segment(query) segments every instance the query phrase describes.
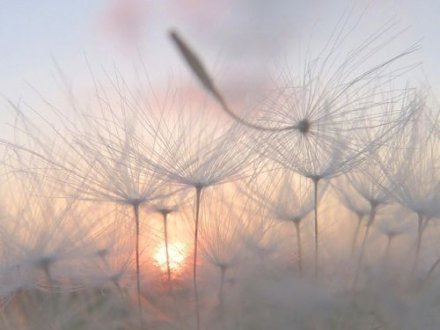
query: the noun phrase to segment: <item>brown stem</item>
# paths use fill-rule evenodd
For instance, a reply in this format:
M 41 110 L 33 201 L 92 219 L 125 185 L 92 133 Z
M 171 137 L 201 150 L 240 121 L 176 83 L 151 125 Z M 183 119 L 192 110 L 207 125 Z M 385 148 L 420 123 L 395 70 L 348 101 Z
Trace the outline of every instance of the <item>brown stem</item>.
M 315 235 L 315 273 L 314 271 L 315 281 L 318 277 L 319 269 L 319 258 L 318 229 L 318 184 L 320 179 L 318 178 L 313 178 L 314 188 L 314 215 L 315 229 L 314 227 Z
M 203 187 L 199 186 L 196 186 L 196 207 L 195 224 L 194 247 L 193 271 L 193 281 L 194 291 L 196 310 L 196 318 L 197 330 L 200 330 L 200 314 L 199 299 L 197 283 L 197 264 L 198 242 L 199 219 L 200 207 L 200 203 L 201 195 Z
M 370 208 L 369 217 L 366 230 L 364 236 L 361 246 L 361 248 L 357 266 L 356 269 L 353 284 L 353 288 L 357 287 L 356 286 L 362 265 L 365 252 L 366 244 L 367 240 L 370 230 L 371 227 L 374 222 L 376 216 L 377 204 L 373 202 L 370 203 Z
M 218 293 L 219 299 L 219 312 L 222 325 L 222 328 L 224 328 L 224 287 L 225 277 L 227 269 L 227 266 L 225 265 L 221 265 L 220 268 L 220 272 L 221 272 L 220 276 L 220 280 L 219 295 Z
M 358 221 L 353 237 L 351 248 L 350 260 L 354 259 L 353 258 L 354 253 L 358 236 L 359 236 L 359 232 L 363 217 L 363 214 L 359 213 L 357 214 L 358 218 Z
M 392 235 L 388 235 L 387 238 L 387 243 L 386 248 L 384 254 L 384 260 L 387 261 L 389 257 L 391 246 L 394 236 Z
M 432 274 L 440 263 L 440 258 L 435 261 L 435 262 L 431 267 L 428 272 L 425 278 L 425 281 L 429 280 L 429 278 L 430 278 Z
M 164 236 L 165 244 L 166 258 L 167 272 L 168 284 L 171 285 L 171 275 L 170 262 L 169 255 L 168 236 L 168 222 L 167 224 L 168 216 L 168 212 L 162 212 L 164 227 Z
M 301 240 L 300 223 L 298 222 L 294 222 L 296 231 L 297 242 L 298 260 L 298 264 L 299 272 L 301 277 L 303 276 L 302 263 L 302 247 Z
M 134 205 L 133 203 L 133 208 L 135 221 L 136 233 L 135 243 L 136 257 L 136 276 L 137 294 L 137 298 L 138 308 L 141 321 L 142 319 L 142 313 L 141 298 L 140 277 L 140 273 L 139 252 L 139 238 L 140 234 L 139 221 L 139 203 L 135 203 Z
M 420 212 L 417 212 L 418 220 L 418 231 L 417 238 L 415 255 L 412 269 L 411 274 L 413 274 L 416 270 L 418 265 L 420 252 L 421 248 L 422 239 L 424 228 L 424 222 L 425 220 L 423 216 Z

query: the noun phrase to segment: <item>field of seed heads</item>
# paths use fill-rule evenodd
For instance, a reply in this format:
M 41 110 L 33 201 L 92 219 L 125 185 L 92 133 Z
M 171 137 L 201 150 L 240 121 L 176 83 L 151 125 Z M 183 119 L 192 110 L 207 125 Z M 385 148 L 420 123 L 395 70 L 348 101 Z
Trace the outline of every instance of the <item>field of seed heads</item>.
M 13 133 L 0 139 L 0 330 L 95 329 L 180 329 L 237 330 L 241 329 L 348 330 L 440 330 L 440 253 L 438 220 L 440 216 L 440 133 L 438 105 L 430 88 L 411 83 L 407 73 L 417 69 L 418 44 L 388 48 L 401 34 L 393 22 L 361 40 L 350 38 L 351 27 L 339 22 L 329 40 L 302 62 L 296 71 L 281 67 L 253 98 L 230 102 L 226 87 L 212 72 L 202 53 L 177 28 L 165 36 L 192 81 L 191 88 L 173 79 L 165 89 L 153 87 L 146 73 L 133 80 L 115 70 L 103 78 L 90 69 L 90 89 L 78 95 L 68 88 L 59 87 L 64 101 L 50 99 L 40 93 L 37 104 L 6 99 L 1 108 L 13 118 L 7 123 Z M 338 51 L 342 44 L 351 51 Z

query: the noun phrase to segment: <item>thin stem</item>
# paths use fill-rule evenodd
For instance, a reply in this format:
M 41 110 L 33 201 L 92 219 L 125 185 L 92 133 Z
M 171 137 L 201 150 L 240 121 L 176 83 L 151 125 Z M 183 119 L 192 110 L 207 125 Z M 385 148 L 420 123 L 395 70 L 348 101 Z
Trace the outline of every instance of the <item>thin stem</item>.
M 301 278 L 303 276 L 302 263 L 302 245 L 301 240 L 300 223 L 298 222 L 294 222 L 295 227 L 296 231 L 297 242 L 298 260 L 298 267 Z
M 193 279 L 194 293 L 196 309 L 196 318 L 197 330 L 200 330 L 200 314 L 199 299 L 197 283 L 197 264 L 198 242 L 199 219 L 200 207 L 200 203 L 201 195 L 203 187 L 196 186 L 196 204 L 195 227 L 194 244 L 194 248 L 193 271 Z
M 176 298 L 173 292 L 173 285 L 171 279 L 171 271 L 169 253 L 168 227 L 168 216 L 171 210 L 167 210 L 165 209 L 159 212 L 162 214 L 164 226 L 164 233 L 165 249 L 166 253 L 167 275 L 169 292 L 173 299 L 174 303 L 176 307 L 176 311 L 177 317 L 179 321 L 179 324 L 181 324 L 181 316 L 179 311 L 176 305 L 177 303 Z
M 45 258 L 42 262 L 43 271 L 45 275 L 50 288 L 50 294 L 51 292 L 50 299 L 51 303 L 50 303 L 52 311 L 55 313 L 57 309 L 57 303 L 55 299 L 56 295 L 56 292 L 54 292 L 54 283 L 51 272 L 50 267 L 51 269 L 51 263 L 50 259 Z
M 220 277 L 220 281 L 219 292 L 218 297 L 219 295 L 219 311 L 221 322 L 223 326 L 222 326 L 224 329 L 224 285 L 227 268 L 225 265 L 221 265 L 220 268 L 220 273 L 221 271 Z
M 360 253 L 357 266 L 356 269 L 353 284 L 353 288 L 357 287 L 356 286 L 362 265 L 366 246 L 367 239 L 372 225 L 374 222 L 376 216 L 377 204 L 372 202 L 370 204 L 370 208 L 369 217 L 366 230 L 362 241 Z
M 385 264 L 388 261 L 390 253 L 392 243 L 395 236 L 393 235 L 387 235 L 387 244 L 384 252 L 384 256 L 383 258 Z
M 428 272 L 425 278 L 425 281 L 429 279 L 430 278 L 432 274 L 440 263 L 440 258 L 435 261 L 435 262 L 431 267 Z
M 318 277 L 319 269 L 319 247 L 318 240 L 319 242 L 318 231 L 318 188 L 319 178 L 315 178 L 313 179 L 314 187 L 314 215 L 315 229 L 314 227 L 315 235 L 315 272 L 314 277 L 315 275 L 315 281 Z
M 46 279 L 51 291 L 53 290 L 54 283 L 50 269 L 50 267 L 51 263 L 49 259 L 44 259 L 42 262 L 42 268 L 45 275 Z
M 364 216 L 360 213 L 356 216 L 358 216 L 358 220 L 351 245 L 351 249 L 350 260 L 354 259 L 353 258 L 354 253 L 358 236 L 359 236 L 360 227 Z
M 139 223 L 139 203 L 135 203 L 134 205 L 133 203 L 133 208 L 135 221 L 136 233 L 136 237 L 135 241 L 136 247 L 135 246 L 136 252 L 136 278 L 137 292 L 137 296 L 138 308 L 141 321 L 142 319 L 142 313 L 141 298 L 140 277 L 140 273 L 139 252 L 139 238 L 140 234 Z
M 418 230 L 415 255 L 414 260 L 414 261 L 411 273 L 413 275 L 416 270 L 418 265 L 420 252 L 421 248 L 422 239 L 424 228 L 424 222 L 425 220 L 423 216 L 420 212 L 417 213 L 418 219 Z
M 162 212 L 164 227 L 164 234 L 165 246 L 166 256 L 167 272 L 168 284 L 171 285 L 171 275 L 170 262 L 169 255 L 168 236 L 168 222 L 167 224 L 168 216 L 168 212 Z

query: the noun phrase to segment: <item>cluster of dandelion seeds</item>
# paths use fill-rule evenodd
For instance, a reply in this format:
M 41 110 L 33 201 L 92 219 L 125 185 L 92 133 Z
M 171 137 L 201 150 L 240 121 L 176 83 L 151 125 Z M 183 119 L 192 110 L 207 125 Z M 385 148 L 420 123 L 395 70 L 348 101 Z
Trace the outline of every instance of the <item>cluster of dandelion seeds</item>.
M 352 39 L 352 27 L 344 16 L 324 45 L 297 68 L 283 67 L 248 112 L 234 108 L 194 51 L 176 31 L 171 32 L 172 41 L 201 84 L 201 88 L 172 81 L 166 90 L 153 88 L 146 74 L 133 82 L 117 71 L 100 75 L 90 70 L 92 84 L 88 95 L 76 96 L 73 89 L 66 89 L 66 105 L 60 105 L 39 94 L 41 106 L 7 100 L 6 105 L 14 116 L 12 137 L 1 139 L 0 222 L 0 329 L 339 329 L 440 329 L 440 266 L 437 221 L 440 217 L 440 164 L 438 108 L 429 88 L 412 88 L 405 75 L 416 66 L 406 62 L 418 48 L 415 44 L 394 53 L 386 47 L 400 36 L 393 21 L 350 45 L 350 51 L 339 50 Z

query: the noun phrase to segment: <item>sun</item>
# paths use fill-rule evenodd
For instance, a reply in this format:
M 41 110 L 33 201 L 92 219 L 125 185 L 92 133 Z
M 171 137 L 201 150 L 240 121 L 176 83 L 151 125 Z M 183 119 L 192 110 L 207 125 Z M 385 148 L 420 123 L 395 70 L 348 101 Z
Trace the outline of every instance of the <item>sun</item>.
M 179 242 L 176 242 L 168 245 L 169 262 L 170 270 L 173 271 L 177 271 L 181 269 L 184 263 L 185 257 L 185 247 L 183 243 Z M 167 272 L 167 263 L 166 248 L 164 243 L 157 250 L 153 257 L 156 263 L 160 268 L 162 272 Z

